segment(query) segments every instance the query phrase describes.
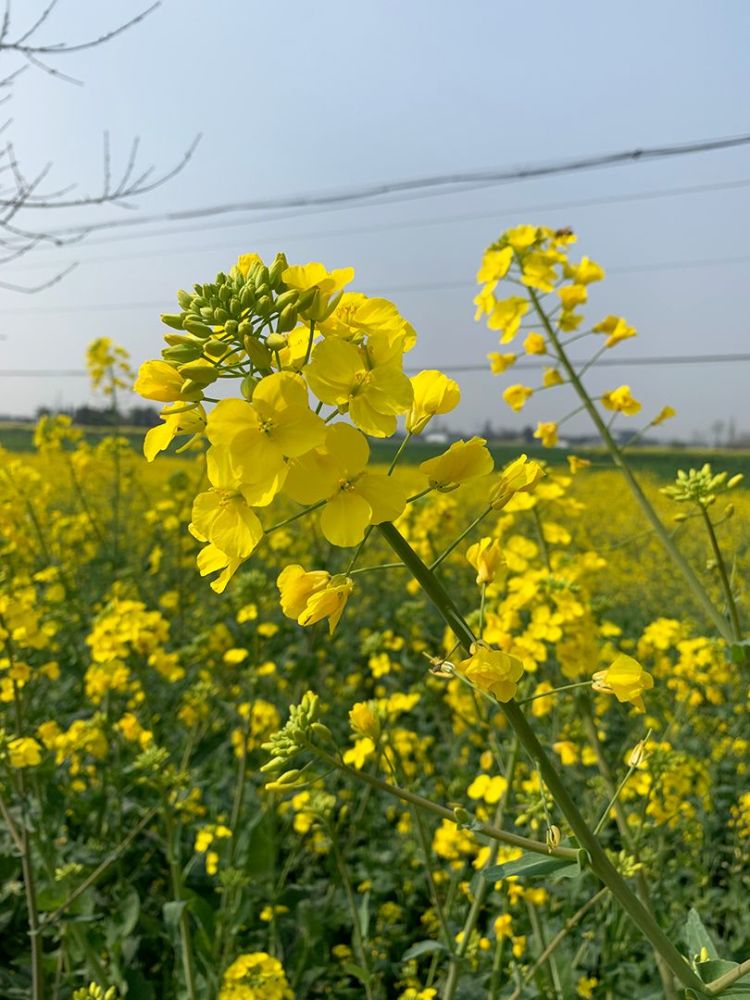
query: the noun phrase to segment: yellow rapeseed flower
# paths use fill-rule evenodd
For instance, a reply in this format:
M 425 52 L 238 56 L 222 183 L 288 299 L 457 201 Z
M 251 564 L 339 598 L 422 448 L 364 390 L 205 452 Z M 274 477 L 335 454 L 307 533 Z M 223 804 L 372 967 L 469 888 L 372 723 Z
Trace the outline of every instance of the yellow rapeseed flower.
M 614 694 L 621 703 L 631 703 L 641 710 L 646 711 L 642 696 L 643 692 L 654 687 L 653 677 L 633 658 L 625 654 L 620 654 L 607 669 L 593 674 L 592 686 L 595 690 L 605 693 Z
M 466 553 L 467 560 L 473 568 L 477 570 L 476 584 L 481 585 L 489 584 L 494 581 L 499 570 L 505 563 L 499 539 L 488 537 L 484 537 L 470 546 Z
M 307 572 L 297 563 L 285 567 L 276 579 L 280 593 L 282 610 L 285 615 L 296 620 L 301 626 L 308 626 L 328 617 L 329 633 L 333 634 L 353 588 L 353 580 L 343 575 L 332 576 L 326 571 L 317 571 Z
M 41 754 L 42 748 L 38 742 L 33 737 L 19 737 L 9 741 L 7 745 L 9 760 L 11 767 L 19 769 L 37 766 L 41 763 Z
M 455 442 L 443 453 L 420 464 L 419 469 L 427 477 L 431 487 L 440 491 L 449 491 L 472 479 L 487 475 L 492 471 L 494 464 L 492 457 L 486 446 L 486 440 L 475 436 L 467 441 L 461 440 Z
M 524 672 L 523 662 L 519 658 L 500 650 L 495 650 L 482 643 L 474 643 L 472 648 L 470 657 L 457 664 L 457 669 L 479 690 L 493 694 L 498 701 L 508 702 L 515 696 L 518 682 Z
M 603 406 L 612 411 L 621 412 L 627 415 L 636 415 L 641 409 L 641 403 L 634 398 L 628 385 L 622 385 L 617 388 L 603 395 L 601 399 Z
M 527 401 L 533 394 L 534 390 L 521 384 L 514 384 L 506 388 L 503 393 L 503 399 L 514 411 L 519 412 L 524 406 Z
M 406 429 L 413 434 L 419 434 L 427 425 L 433 416 L 450 412 L 457 406 L 461 398 L 459 384 L 438 370 L 425 370 L 412 377 L 413 402 L 406 419 Z

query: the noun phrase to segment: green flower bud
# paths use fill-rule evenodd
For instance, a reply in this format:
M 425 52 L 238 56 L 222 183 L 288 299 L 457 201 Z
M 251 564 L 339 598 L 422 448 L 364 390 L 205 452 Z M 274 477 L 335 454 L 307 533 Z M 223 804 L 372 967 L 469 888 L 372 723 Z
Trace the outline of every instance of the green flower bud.
M 272 358 L 272 354 L 268 347 L 255 337 L 246 335 L 243 339 L 243 343 L 246 353 L 253 364 L 258 368 L 266 368 L 271 362 Z
M 176 297 L 181 309 L 187 311 L 193 306 L 193 294 L 183 289 L 178 290 Z
M 263 287 L 269 288 L 270 284 L 270 273 L 268 268 L 264 265 L 258 265 L 251 273 L 253 284 L 260 295 L 260 289 Z
M 168 347 L 162 351 L 162 356 L 166 361 L 173 362 L 182 365 L 193 361 L 201 356 L 202 350 L 200 343 L 198 345 L 180 344 Z
M 185 321 L 184 328 L 190 333 L 199 338 L 204 339 L 210 337 L 213 332 L 210 327 L 197 320 L 189 319 Z
M 255 289 L 253 285 L 248 283 L 245 286 L 240 294 L 240 303 L 243 308 L 252 308 L 256 299 Z
M 182 313 L 180 314 L 161 314 L 161 321 L 166 325 L 175 330 L 182 330 L 185 317 Z
M 214 309 L 209 305 L 206 306 L 201 308 L 200 311 L 201 316 L 208 322 L 214 324 Z
M 276 289 L 281 285 L 283 272 L 288 268 L 288 262 L 284 253 L 278 253 L 273 262 L 269 271 L 269 280 L 271 285 Z
M 296 305 L 290 303 L 281 313 L 277 321 L 276 327 L 278 333 L 288 332 L 294 329 L 297 324 L 298 314 Z
M 238 323 L 236 319 L 229 318 L 224 325 L 225 332 L 232 337 L 236 337 L 238 332 Z
M 281 312 L 290 304 L 297 304 L 300 296 L 298 291 L 294 289 L 290 289 L 277 296 L 275 304 L 277 311 Z
M 206 386 L 210 384 L 218 378 L 219 372 L 215 366 L 205 362 L 197 361 L 190 363 L 181 365 L 178 370 L 183 377 L 201 386 Z
M 273 310 L 273 301 L 269 294 L 258 298 L 255 307 L 257 313 L 261 316 L 265 318 L 269 316 Z
M 200 339 L 191 334 L 168 333 L 164 337 L 165 342 L 171 346 L 182 344 L 194 345 L 200 347 L 201 343 Z
M 184 382 L 180 391 L 180 397 L 182 400 L 195 402 L 200 401 L 203 397 L 203 386 L 196 382 L 188 378 Z
M 204 353 L 213 360 L 218 360 L 227 354 L 230 349 L 227 344 L 219 340 L 209 338 L 204 344 Z
M 243 396 L 248 402 L 252 399 L 255 388 L 260 381 L 257 377 L 248 374 L 242 379 L 240 388 Z
M 231 315 L 235 321 L 241 317 L 242 309 L 239 298 L 233 296 L 229 301 L 227 308 Z
M 214 322 L 219 325 L 224 325 L 229 318 L 229 315 L 225 309 L 221 308 L 217 308 L 214 312 Z
M 266 338 L 265 345 L 273 351 L 278 351 L 284 349 L 288 343 L 288 337 L 281 333 L 270 333 Z

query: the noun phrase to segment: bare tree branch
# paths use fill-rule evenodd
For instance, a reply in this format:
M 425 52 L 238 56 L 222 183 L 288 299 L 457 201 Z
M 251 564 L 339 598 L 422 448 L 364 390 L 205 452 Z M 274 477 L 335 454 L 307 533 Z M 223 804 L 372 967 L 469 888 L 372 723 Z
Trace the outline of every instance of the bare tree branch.
M 110 204 L 122 209 L 133 210 L 135 199 L 164 185 L 185 168 L 194 153 L 201 136 L 197 136 L 174 166 L 160 173 L 154 164 L 144 167 L 138 163 L 140 148 L 139 136 L 133 139 L 121 172 L 114 168 L 110 133 L 106 130 L 103 136 L 103 159 L 101 191 L 72 197 L 78 185 L 72 184 L 48 190 L 47 184 L 52 168 L 51 160 L 30 177 L 21 167 L 12 140 L 0 148 L 0 246 L 5 252 L 0 265 L 11 263 L 45 243 L 58 248 L 74 245 L 86 237 L 91 229 L 85 225 L 71 227 L 59 236 L 40 225 L 27 225 L 29 210 L 85 208 Z M 29 69 L 37 69 L 59 80 L 76 84 L 83 82 L 56 68 L 50 61 L 59 55 L 66 55 L 94 48 L 111 41 L 142 22 L 160 6 L 159 0 L 116 28 L 90 39 L 71 43 L 63 41 L 52 44 L 39 40 L 39 32 L 49 21 L 53 12 L 61 6 L 60 0 L 45 0 L 45 5 L 36 18 L 19 34 L 14 34 L 10 0 L 5 0 L 4 11 L 0 20 L 0 55 L 15 54 L 24 64 L 0 78 L 0 105 L 11 98 L 19 75 Z M 75 268 L 75 262 L 39 285 L 29 286 L 0 281 L 0 288 L 28 294 L 33 294 L 55 285 Z M 0 127 L 0 134 L 8 130 L 14 121 L 10 117 Z
M 107 43 L 140 23 L 155 11 L 162 4 L 159 0 L 128 21 L 116 28 L 93 39 L 78 43 L 56 43 L 52 45 L 40 45 L 28 44 L 28 40 L 48 17 L 52 10 L 57 4 L 57 0 L 53 0 L 32 28 L 14 41 L 0 40 L 0 50 L 17 52 L 27 58 L 31 55 L 57 55 L 74 53 L 89 49 Z M 9 7 L 6 11 L 6 18 L 9 18 Z M 7 36 L 7 30 L 2 33 Z

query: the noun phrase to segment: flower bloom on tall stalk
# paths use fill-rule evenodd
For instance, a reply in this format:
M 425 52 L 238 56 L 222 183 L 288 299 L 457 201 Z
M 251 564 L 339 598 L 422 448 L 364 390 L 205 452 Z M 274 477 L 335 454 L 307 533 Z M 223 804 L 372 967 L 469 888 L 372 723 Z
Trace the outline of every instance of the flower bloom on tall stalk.
M 284 492 L 301 504 L 325 503 L 320 519 L 321 530 L 326 538 L 334 545 L 345 547 L 356 545 L 361 541 L 368 525 L 395 520 L 403 512 L 407 496 L 406 490 L 399 480 L 381 473 L 366 472 L 369 455 L 369 446 L 364 435 L 349 425 L 341 423 L 327 428 L 324 446 L 290 464 Z
M 499 510 L 506 506 L 516 493 L 532 493 L 536 485 L 545 475 L 544 470 L 540 464 L 534 461 L 530 461 L 525 454 L 515 459 L 504 468 L 490 491 L 489 498 L 490 504 L 495 510 Z
M 522 384 L 515 384 L 506 388 L 503 393 L 503 399 L 514 411 L 518 412 L 522 410 L 528 400 L 534 393 L 533 389 Z
M 398 414 L 406 412 L 412 404 L 413 395 L 411 382 L 401 369 L 401 353 L 395 350 L 386 335 L 377 334 L 369 338 L 367 350 L 337 337 L 326 338 L 314 348 L 311 362 L 304 370 L 307 381 L 315 395 L 325 403 L 337 406 L 341 412 L 347 412 L 357 427 L 374 437 L 388 437 L 396 430 Z
M 238 477 L 244 484 L 258 484 L 256 504 L 270 503 L 283 484 L 287 471 L 286 459 L 299 457 L 322 443 L 325 435 L 325 427 L 321 418 L 309 409 L 307 388 L 303 379 L 294 373 L 280 372 L 263 378 L 255 388 L 250 402 L 236 399 L 223 400 L 208 414 L 207 434 L 211 444 L 223 446 Z
M 9 741 L 7 745 L 7 751 L 10 765 L 14 768 L 19 769 L 38 766 L 41 762 L 42 748 L 35 738 L 27 737 L 19 737 Z
M 494 582 L 500 569 L 505 563 L 500 542 L 497 538 L 484 537 L 479 541 L 470 546 L 466 553 L 467 562 L 477 571 L 476 581 L 477 585 L 485 585 Z
M 523 662 L 517 657 L 500 650 L 493 649 L 480 641 L 472 644 L 470 657 L 458 663 L 455 668 L 475 687 L 494 696 L 499 702 L 508 702 L 514 698 L 517 690 L 517 684 L 524 672 Z
M 296 620 L 302 626 L 312 625 L 328 617 L 330 635 L 334 632 L 353 588 L 353 581 L 344 575 L 331 576 L 327 571 L 305 571 L 303 567 L 297 564 L 292 564 L 285 567 L 278 576 L 277 583 L 281 598 L 281 609 L 286 616 Z
M 607 669 L 595 673 L 593 677 L 592 686 L 596 691 L 609 694 L 614 694 L 621 703 L 631 703 L 641 710 L 646 711 L 642 696 L 643 692 L 654 687 L 653 677 L 633 658 L 624 654 L 620 654 Z
M 602 395 L 601 402 L 606 409 L 616 412 L 620 412 L 626 415 L 634 415 L 641 411 L 641 403 L 634 398 L 628 385 L 622 385 Z
M 486 445 L 486 440 L 476 436 L 466 441 L 462 440 L 455 442 L 443 453 L 420 464 L 419 469 L 426 476 L 431 487 L 442 492 L 450 491 L 469 481 L 489 474 L 494 466 L 494 461 Z
M 289 985 L 281 962 L 276 958 L 264 952 L 256 952 L 241 955 L 225 970 L 218 1000 L 293 1000 L 294 995 Z
M 457 406 L 461 398 L 460 388 L 456 382 L 437 370 L 426 370 L 419 373 L 411 379 L 413 394 L 413 402 L 406 419 L 406 430 L 412 434 L 418 434 L 422 432 L 434 415 L 449 413 Z
M 557 445 L 558 441 L 558 425 L 554 422 L 545 422 L 539 421 L 533 436 L 541 441 L 544 447 L 553 447 Z

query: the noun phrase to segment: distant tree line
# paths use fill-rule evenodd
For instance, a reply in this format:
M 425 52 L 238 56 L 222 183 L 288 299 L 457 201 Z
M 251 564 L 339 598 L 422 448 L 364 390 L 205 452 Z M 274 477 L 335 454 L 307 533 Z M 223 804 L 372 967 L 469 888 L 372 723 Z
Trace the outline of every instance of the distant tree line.
M 68 414 L 76 425 L 87 426 L 125 426 L 149 428 L 156 425 L 160 422 L 159 413 L 156 408 L 146 405 L 136 405 L 120 412 L 113 410 L 111 406 L 97 407 L 88 404 L 74 407 L 62 408 L 39 407 L 36 412 L 36 417 L 46 416 L 58 414 Z

